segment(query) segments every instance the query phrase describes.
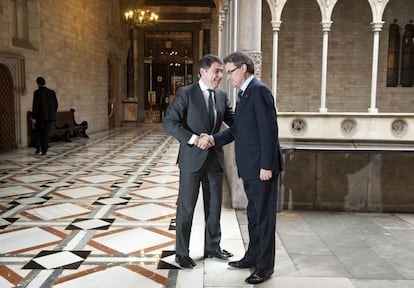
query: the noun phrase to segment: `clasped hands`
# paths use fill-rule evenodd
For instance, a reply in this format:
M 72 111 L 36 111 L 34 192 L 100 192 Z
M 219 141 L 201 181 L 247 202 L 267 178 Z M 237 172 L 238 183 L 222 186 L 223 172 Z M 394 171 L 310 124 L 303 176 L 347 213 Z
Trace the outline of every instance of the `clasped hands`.
M 205 133 L 201 133 L 200 136 L 197 137 L 195 142 L 194 144 L 200 149 L 205 150 L 210 148 L 215 145 L 214 139 L 209 135 Z

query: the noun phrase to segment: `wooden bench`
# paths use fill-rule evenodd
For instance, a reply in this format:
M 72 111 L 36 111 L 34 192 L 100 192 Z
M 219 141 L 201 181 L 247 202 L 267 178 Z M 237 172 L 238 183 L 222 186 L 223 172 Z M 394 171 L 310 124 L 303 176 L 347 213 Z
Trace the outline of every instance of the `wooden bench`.
M 70 142 L 72 141 L 71 138 L 79 137 L 90 138 L 86 133 L 86 129 L 89 127 L 87 121 L 82 121 L 81 123 L 77 123 L 74 115 L 75 109 L 72 108 L 68 111 L 58 111 L 56 114 L 56 120 L 51 124 L 51 128 L 49 134 L 49 142 L 57 141 L 62 140 Z M 28 111 L 27 115 L 28 127 L 28 140 L 29 146 L 35 146 L 35 138 L 33 132 L 31 118 L 31 111 Z
M 72 108 L 68 111 L 60 111 L 56 113 L 56 117 L 55 124 L 53 125 L 57 132 L 56 134 L 60 134 L 64 129 L 65 131 L 62 138 L 63 139 L 70 142 L 70 138 L 79 137 L 90 138 L 86 133 L 86 129 L 89 127 L 87 121 L 82 121 L 81 123 L 77 123 L 74 115 L 75 109 Z M 51 129 L 51 133 L 52 131 L 54 129 Z

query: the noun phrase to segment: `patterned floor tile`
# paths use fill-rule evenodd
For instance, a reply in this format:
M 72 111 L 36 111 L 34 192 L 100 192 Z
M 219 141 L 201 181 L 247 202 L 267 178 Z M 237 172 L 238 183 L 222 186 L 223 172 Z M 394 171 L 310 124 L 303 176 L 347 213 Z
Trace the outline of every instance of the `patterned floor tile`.
M 134 219 L 140 220 L 144 220 L 157 219 L 167 216 L 175 214 L 175 209 L 151 203 L 150 204 L 138 205 L 132 207 L 117 209 L 117 213 L 127 216 Z
M 128 254 L 133 253 L 137 253 L 141 251 L 150 251 L 158 246 L 166 246 L 171 245 L 171 241 L 175 240 L 171 238 L 148 230 L 143 228 L 137 228 L 133 229 L 123 230 L 119 232 L 110 234 L 105 236 L 94 239 L 94 241 L 102 245 L 120 253 Z
M 102 218 L 103 219 L 89 218 L 78 218 L 73 221 L 66 229 L 67 230 L 107 230 L 115 220 L 114 218 L 110 219 L 106 219 Z
M 0 188 L 0 198 L 13 196 L 15 197 L 20 195 L 24 195 L 33 193 L 37 190 L 24 186 L 21 186 L 17 185 L 19 186 L 4 187 Z
M 174 189 L 169 187 L 165 187 L 155 186 L 157 187 L 153 187 L 142 189 L 136 190 L 135 194 L 146 197 L 146 198 L 159 199 L 174 196 L 176 197 L 178 193 L 177 194 L 177 189 Z
M 23 269 L 77 269 L 82 263 L 85 259 L 90 253 L 90 251 L 41 251 L 38 255 L 33 258 L 30 262 L 23 267 Z
M 178 269 L 174 260 L 175 228 L 175 204 L 178 191 L 178 169 L 175 162 L 178 149 L 177 142 L 161 128 L 152 127 L 139 129 L 122 129 L 91 134 L 89 139 L 76 139 L 72 142 L 62 142 L 52 143 L 47 157 L 35 156 L 33 149 L 18 150 L 14 153 L 0 154 L 0 287 L 29 287 L 30 283 L 37 287 L 52 283 L 54 288 L 92 287 L 90 282 L 100 288 L 166 287 L 169 271 Z M 172 252 L 168 255 L 162 254 L 163 250 Z
M 62 240 L 61 238 L 41 228 L 33 227 L 34 228 L 19 229 L 11 231 L 5 231 L 0 234 L 0 254 L 12 253 L 13 252 L 30 249 L 31 247 L 35 247 L 41 245 Z

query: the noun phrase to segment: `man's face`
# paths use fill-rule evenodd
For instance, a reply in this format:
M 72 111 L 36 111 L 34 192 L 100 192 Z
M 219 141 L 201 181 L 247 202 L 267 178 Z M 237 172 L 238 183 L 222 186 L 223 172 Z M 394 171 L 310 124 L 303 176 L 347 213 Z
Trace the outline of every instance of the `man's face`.
M 233 63 L 229 62 L 225 64 L 225 69 L 227 76 L 227 80 L 229 80 L 234 88 L 240 88 L 244 81 L 244 72 L 246 69 L 245 65 L 240 66 L 242 67 L 238 67 Z
M 216 89 L 219 85 L 223 77 L 223 65 L 217 62 L 213 62 L 209 69 L 204 69 L 202 68 L 200 69 L 201 79 L 205 85 L 206 84 L 209 89 Z

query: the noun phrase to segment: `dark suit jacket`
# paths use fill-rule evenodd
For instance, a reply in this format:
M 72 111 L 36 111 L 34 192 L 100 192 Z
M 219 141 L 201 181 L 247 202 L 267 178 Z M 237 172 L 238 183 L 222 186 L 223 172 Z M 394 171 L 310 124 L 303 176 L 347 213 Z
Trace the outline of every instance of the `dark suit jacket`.
M 193 134 L 199 135 L 202 133 L 212 134 L 218 132 L 223 121 L 230 126 L 233 123 L 234 115 L 227 93 L 219 89 L 215 89 L 215 105 L 217 113 L 215 128 L 211 131 L 207 107 L 199 83 L 195 83 L 178 89 L 176 97 L 168 107 L 166 112 L 166 116 L 163 123 L 165 129 L 180 142 L 180 147 L 177 162 L 180 168 L 186 171 L 193 172 L 198 171 L 204 163 L 208 154 L 208 150 L 202 150 L 193 145 L 187 144 Z M 221 166 L 224 167 L 224 157 L 222 147 L 214 147 L 215 151 Z
M 274 171 L 275 175 L 283 169 L 283 161 L 278 138 L 278 131 L 276 111 L 272 94 L 270 90 L 259 80 L 253 79 L 249 84 L 236 107 L 234 123 L 230 128 L 220 133 L 213 135 L 215 140 L 216 146 L 221 146 L 235 140 L 235 147 L 236 161 L 240 177 L 244 180 L 258 180 L 261 168 Z
M 58 108 L 58 103 L 56 95 L 54 91 L 43 86 L 42 86 L 35 90 L 34 93 L 32 109 L 32 119 L 36 119 L 38 121 L 54 121 L 56 117 L 56 112 Z

